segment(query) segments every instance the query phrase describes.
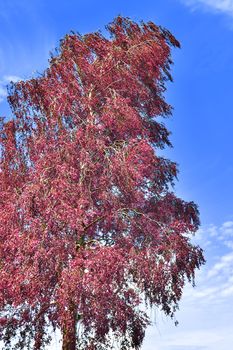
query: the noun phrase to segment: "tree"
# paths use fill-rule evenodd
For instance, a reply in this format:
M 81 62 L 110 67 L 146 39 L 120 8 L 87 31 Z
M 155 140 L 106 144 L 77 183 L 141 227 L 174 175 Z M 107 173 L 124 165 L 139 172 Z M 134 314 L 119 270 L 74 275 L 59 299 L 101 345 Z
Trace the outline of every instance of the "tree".
M 177 164 L 158 155 L 156 151 L 170 144 L 166 127 L 158 120 L 158 116 L 168 116 L 172 109 L 164 100 L 165 82 L 172 79 L 169 70 L 171 62 L 171 46 L 179 47 L 179 43 L 170 32 L 150 22 L 138 24 L 120 16 L 107 26 L 110 37 L 105 37 L 99 32 L 83 35 L 74 33 L 64 36 L 57 55 L 51 57 L 49 68 L 39 77 L 15 83 L 10 86 L 8 99 L 14 115 L 14 119 L 7 121 L 1 120 L 0 199 L 0 339 L 4 341 L 6 349 L 27 349 L 41 349 L 50 341 L 49 329 L 60 329 L 63 337 L 62 350 L 111 348 L 111 341 L 118 339 L 121 349 L 139 349 L 142 343 L 145 329 L 151 320 L 139 306 L 144 300 L 148 306 L 159 308 L 172 317 L 177 308 L 185 281 L 193 281 L 195 270 L 205 263 L 201 248 L 192 244 L 190 239 L 199 226 L 198 210 L 195 204 L 176 197 L 172 190 L 173 181 L 177 174 Z

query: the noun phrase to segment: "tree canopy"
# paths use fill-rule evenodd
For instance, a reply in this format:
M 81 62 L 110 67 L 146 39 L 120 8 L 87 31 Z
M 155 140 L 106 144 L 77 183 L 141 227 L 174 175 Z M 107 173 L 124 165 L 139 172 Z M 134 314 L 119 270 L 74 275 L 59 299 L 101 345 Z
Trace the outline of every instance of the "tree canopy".
M 107 26 L 108 33 L 106 37 L 99 32 L 83 35 L 72 33 L 65 36 L 56 55 L 51 57 L 49 67 L 41 76 L 10 85 L 8 99 L 14 115 L 12 120 L 1 120 L 0 141 L 0 339 L 4 341 L 5 349 L 27 349 L 41 350 L 50 340 L 51 328 L 60 330 L 63 338 L 63 350 L 85 349 L 90 350 L 111 349 L 113 339 L 117 339 L 121 349 L 139 349 L 142 343 L 146 326 L 150 323 L 149 316 L 139 307 L 143 301 L 150 307 L 158 307 L 167 315 L 173 317 L 181 297 L 185 280 L 193 281 L 195 272 L 204 262 L 202 249 L 190 242 L 199 225 L 198 209 L 193 202 L 186 202 L 175 195 L 172 189 L 173 182 L 177 175 L 177 164 L 158 155 L 158 150 L 170 145 L 169 133 L 159 117 L 171 115 L 171 108 L 163 98 L 166 81 L 170 80 L 171 46 L 179 47 L 179 43 L 170 32 L 150 22 L 138 24 L 129 19 L 119 16 Z

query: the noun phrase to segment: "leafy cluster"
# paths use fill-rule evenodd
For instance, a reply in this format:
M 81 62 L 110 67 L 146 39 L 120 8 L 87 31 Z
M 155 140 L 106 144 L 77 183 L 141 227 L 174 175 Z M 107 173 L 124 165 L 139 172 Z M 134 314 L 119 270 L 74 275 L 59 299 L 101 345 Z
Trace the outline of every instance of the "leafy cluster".
M 9 121 L 1 120 L 0 141 L 0 337 L 4 342 L 6 349 L 11 349 L 15 338 L 17 342 L 14 348 L 24 349 L 32 347 L 36 350 L 42 349 L 50 341 L 49 332 L 50 328 L 62 330 L 64 350 L 83 349 L 90 350 L 111 348 L 109 339 L 119 338 L 121 349 L 139 349 L 142 343 L 145 329 L 149 322 L 147 315 L 138 308 L 143 299 L 151 306 L 159 307 L 168 315 L 173 316 L 181 297 L 185 279 L 193 280 L 195 271 L 204 261 L 201 248 L 191 244 L 190 238 L 199 226 L 198 212 L 194 203 L 188 203 L 176 197 L 170 186 L 177 174 L 176 164 L 157 155 L 156 150 L 170 144 L 168 137 L 169 133 L 157 117 L 169 115 L 172 108 L 162 99 L 166 80 L 170 78 L 171 46 L 180 46 L 171 33 L 150 22 L 138 24 L 120 16 L 107 26 L 111 37 L 107 38 L 98 32 L 84 35 L 69 34 L 62 40 L 58 54 L 51 58 L 49 68 L 39 77 L 15 83 L 10 87 L 8 99 L 13 111 L 15 118 Z

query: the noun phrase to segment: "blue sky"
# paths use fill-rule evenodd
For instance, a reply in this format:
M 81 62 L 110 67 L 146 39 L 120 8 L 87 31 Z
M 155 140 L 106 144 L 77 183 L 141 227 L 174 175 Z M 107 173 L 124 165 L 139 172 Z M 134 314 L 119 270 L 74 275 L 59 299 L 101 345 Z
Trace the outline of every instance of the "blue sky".
M 142 350 L 228 350 L 233 342 L 233 206 L 233 164 L 232 160 L 233 140 L 232 100 L 233 94 L 232 80 L 233 76 L 233 0 L 148 0 L 88 1 L 70 0 L 64 1 L 46 0 L 0 0 L 0 115 L 12 116 L 6 101 L 5 85 L 11 80 L 27 79 L 46 68 L 49 54 L 58 44 L 60 38 L 72 29 L 84 33 L 101 29 L 118 14 L 130 17 L 135 20 L 149 20 L 166 27 L 176 36 L 181 43 L 182 49 L 173 52 L 174 63 L 173 70 L 174 83 L 168 85 L 167 100 L 174 108 L 173 117 L 165 122 L 172 133 L 171 138 L 174 148 L 170 150 L 165 150 L 164 155 L 179 163 L 180 174 L 176 189 L 177 194 L 187 200 L 193 200 L 199 205 L 202 225 L 195 240 L 205 249 L 207 263 L 197 276 L 197 285 L 195 289 L 190 286 L 186 287 L 177 317 L 180 323 L 178 328 L 158 312 L 151 315 L 156 324 L 148 330 Z M 60 349 L 57 339 L 51 349 L 56 350 Z

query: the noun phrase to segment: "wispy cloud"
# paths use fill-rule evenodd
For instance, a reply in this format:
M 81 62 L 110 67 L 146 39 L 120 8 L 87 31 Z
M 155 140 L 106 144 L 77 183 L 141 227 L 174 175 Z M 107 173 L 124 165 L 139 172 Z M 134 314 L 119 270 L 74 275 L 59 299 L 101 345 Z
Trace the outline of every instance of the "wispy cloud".
M 6 98 L 7 94 L 6 89 L 4 85 L 1 85 L 1 81 L 0 84 L 0 102 L 1 102 Z
M 219 226 L 211 224 L 200 229 L 195 239 L 195 243 L 197 243 L 204 248 L 207 260 L 207 264 L 203 270 L 198 275 L 199 285 L 197 289 L 188 288 L 187 287 L 185 297 L 194 303 L 195 301 L 206 303 L 224 302 L 224 299 L 231 297 L 233 298 L 233 221 L 226 221 Z
M 7 93 L 7 85 L 11 82 L 16 82 L 20 80 L 21 80 L 21 78 L 17 76 L 13 75 L 6 75 L 5 77 L 4 75 L 0 81 L 0 103 L 6 99 Z
M 233 341 L 232 324 L 233 302 L 233 246 L 229 246 L 229 242 L 233 243 L 233 221 L 226 221 L 219 225 L 211 224 L 203 227 L 199 230 L 194 240 L 194 242 L 204 248 L 207 261 L 206 265 L 196 274 L 196 287 L 187 284 L 184 290 L 184 294 L 180 304 L 180 310 L 177 314 L 177 318 L 179 322 L 178 328 L 157 311 L 154 326 L 149 328 L 143 348 L 143 350 L 202 350 L 229 350 Z
M 212 277 L 217 276 L 221 273 L 221 276 L 225 275 L 229 275 L 233 269 L 233 252 L 232 252 L 222 256 L 216 264 L 210 269 L 208 273 L 208 277 Z
M 183 3 L 187 5 L 194 10 L 202 8 L 201 9 L 209 10 L 217 12 L 225 13 L 229 15 L 233 16 L 233 0 L 181 0 Z

